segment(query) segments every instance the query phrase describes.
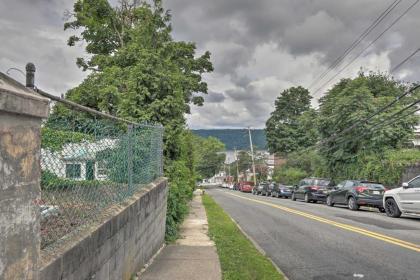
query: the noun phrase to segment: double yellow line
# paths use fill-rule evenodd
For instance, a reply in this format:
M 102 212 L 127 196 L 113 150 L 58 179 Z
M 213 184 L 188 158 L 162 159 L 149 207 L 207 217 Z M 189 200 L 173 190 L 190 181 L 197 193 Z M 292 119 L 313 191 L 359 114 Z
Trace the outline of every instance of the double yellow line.
M 311 219 L 340 228 L 353 232 L 354 232 L 395 245 L 418 252 L 420 253 L 420 245 L 419 245 L 405 241 L 385 235 L 358 227 L 352 226 L 347 224 L 341 223 L 314 215 L 304 212 L 290 208 L 271 203 L 234 194 L 228 193 L 229 194 L 236 197 L 247 200 L 273 207 L 281 210 Z

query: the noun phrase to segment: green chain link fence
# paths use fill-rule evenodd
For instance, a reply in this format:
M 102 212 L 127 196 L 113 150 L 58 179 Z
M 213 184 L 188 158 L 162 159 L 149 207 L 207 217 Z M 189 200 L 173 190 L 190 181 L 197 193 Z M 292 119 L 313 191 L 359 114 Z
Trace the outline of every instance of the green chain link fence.
M 71 110 L 60 104 L 67 113 L 60 117 L 53 113 L 42 128 L 41 151 L 41 200 L 37 202 L 41 212 L 41 225 L 42 249 L 52 246 L 66 235 L 89 225 L 93 222 L 99 221 L 105 210 L 124 201 L 144 186 L 162 175 L 163 171 L 162 160 L 162 148 L 163 128 L 159 125 L 129 124 Z

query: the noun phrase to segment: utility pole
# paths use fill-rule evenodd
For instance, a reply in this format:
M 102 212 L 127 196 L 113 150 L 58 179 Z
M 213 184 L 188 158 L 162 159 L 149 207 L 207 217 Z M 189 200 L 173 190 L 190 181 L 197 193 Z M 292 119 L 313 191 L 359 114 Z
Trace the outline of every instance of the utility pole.
M 251 153 L 252 163 L 253 172 L 254 180 L 254 186 L 258 185 L 257 184 L 256 179 L 255 167 L 254 158 L 253 146 L 252 141 L 251 130 L 249 126 L 248 129 L 249 137 Z
M 234 150 L 235 152 L 235 159 L 236 165 L 237 179 L 238 184 L 239 182 L 239 172 L 238 159 L 237 155 L 236 146 Z
M 230 167 L 230 163 L 228 163 L 228 180 L 230 184 L 231 171 Z

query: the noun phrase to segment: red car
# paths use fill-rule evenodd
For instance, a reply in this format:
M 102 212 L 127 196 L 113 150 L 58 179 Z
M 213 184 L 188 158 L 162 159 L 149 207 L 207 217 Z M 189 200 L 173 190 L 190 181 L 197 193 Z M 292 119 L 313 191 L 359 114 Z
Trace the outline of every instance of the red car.
M 246 181 L 244 181 L 239 183 L 239 190 L 242 192 L 250 192 L 248 193 L 252 192 L 252 190 L 254 183 L 252 182 Z

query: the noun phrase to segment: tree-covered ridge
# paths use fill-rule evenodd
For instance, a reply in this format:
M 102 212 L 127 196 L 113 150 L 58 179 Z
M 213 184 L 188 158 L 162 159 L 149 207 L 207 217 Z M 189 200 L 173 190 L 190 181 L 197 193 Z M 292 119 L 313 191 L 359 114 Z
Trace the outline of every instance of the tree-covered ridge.
M 247 129 L 199 129 L 197 130 L 192 130 L 194 134 L 206 138 L 211 136 L 217 138 L 225 144 L 226 150 L 234 150 L 235 148 L 238 150 L 244 150 L 249 149 L 249 137 Z M 260 150 L 264 150 L 267 148 L 266 135 L 264 129 L 252 129 L 251 131 L 253 144 L 256 148 Z

